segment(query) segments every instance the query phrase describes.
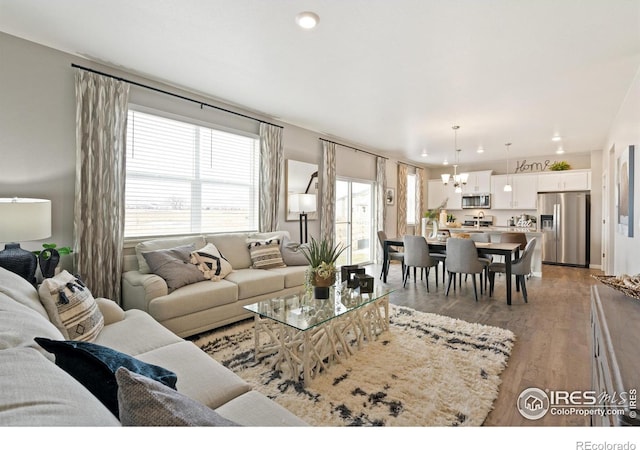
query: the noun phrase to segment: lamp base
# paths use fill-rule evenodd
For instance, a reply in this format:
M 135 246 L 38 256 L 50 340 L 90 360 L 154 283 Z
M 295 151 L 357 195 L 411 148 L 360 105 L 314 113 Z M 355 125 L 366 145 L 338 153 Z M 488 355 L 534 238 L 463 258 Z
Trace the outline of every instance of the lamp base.
M 34 285 L 36 284 L 35 274 L 37 266 L 37 258 L 32 252 L 22 249 L 18 243 L 9 243 L 5 245 L 5 249 L 0 252 L 0 267 L 4 268 L 21 276 Z

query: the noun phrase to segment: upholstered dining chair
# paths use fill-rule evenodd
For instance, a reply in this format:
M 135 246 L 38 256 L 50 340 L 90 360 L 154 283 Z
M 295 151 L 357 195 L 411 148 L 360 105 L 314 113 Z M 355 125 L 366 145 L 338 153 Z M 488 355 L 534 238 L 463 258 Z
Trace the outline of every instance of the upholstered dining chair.
M 392 260 L 400 261 L 402 266 L 402 275 L 404 278 L 405 270 L 404 257 L 404 253 L 399 251 L 396 247 L 389 247 L 388 254 L 389 258 L 387 262 L 383 261 L 383 265 L 380 276 L 381 280 L 385 271 L 388 275 L 389 265 Z M 386 232 L 380 229 L 377 233 L 380 244 L 384 253 L 384 242 L 387 238 Z
M 525 278 L 531 271 L 532 260 L 537 238 L 533 237 L 526 245 L 523 252 L 518 259 L 513 262 L 512 261 L 511 272 L 516 278 L 516 287 L 521 289 L 525 303 L 528 303 Z M 490 283 L 489 292 L 490 297 L 493 293 L 495 282 L 495 273 L 506 273 L 506 268 L 504 263 L 495 262 L 489 265 L 489 279 Z
M 405 272 L 403 278 L 403 287 L 406 287 L 406 283 L 410 276 L 410 269 L 413 268 L 414 284 L 416 281 L 416 273 L 417 269 L 426 270 L 426 282 L 427 292 L 429 292 L 429 276 L 430 268 L 435 267 L 436 273 L 435 272 L 436 288 L 438 283 L 438 261 L 430 256 L 428 244 L 425 238 L 421 236 L 406 235 L 403 237 L 404 247 L 404 260 Z
M 445 294 L 447 297 L 453 280 L 455 288 L 455 275 L 460 276 L 464 274 L 472 275 L 475 300 L 478 301 L 476 277 L 477 274 L 481 275 L 485 269 L 485 262 L 481 261 L 478 255 L 477 249 L 473 240 L 464 238 L 450 238 L 447 242 L 446 267 L 449 277 Z M 481 294 L 483 291 L 483 284 L 481 277 L 480 284 Z
M 493 262 L 493 257 L 490 255 L 486 256 L 480 257 L 478 258 L 485 264 L 484 277 L 484 287 L 486 291 L 489 279 L 489 274 L 488 269 L 489 265 Z M 491 242 L 491 235 L 487 233 L 471 233 L 470 238 L 475 242 L 487 243 Z

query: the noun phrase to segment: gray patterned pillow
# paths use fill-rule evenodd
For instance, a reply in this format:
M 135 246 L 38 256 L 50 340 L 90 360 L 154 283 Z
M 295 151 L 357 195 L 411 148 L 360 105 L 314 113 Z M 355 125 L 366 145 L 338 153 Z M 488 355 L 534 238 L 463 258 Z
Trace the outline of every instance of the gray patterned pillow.
M 206 280 L 203 272 L 199 270 L 197 266 L 191 263 L 191 254 L 195 249 L 194 244 L 169 249 L 159 250 L 142 253 L 150 268 L 153 273 L 161 277 L 166 281 L 169 294 L 177 289 L 186 285 Z
M 210 408 L 148 377 L 133 372 L 121 366 L 116 372 L 116 378 L 118 386 L 118 398 L 119 418 L 123 426 L 239 426 L 234 422 L 225 418 Z

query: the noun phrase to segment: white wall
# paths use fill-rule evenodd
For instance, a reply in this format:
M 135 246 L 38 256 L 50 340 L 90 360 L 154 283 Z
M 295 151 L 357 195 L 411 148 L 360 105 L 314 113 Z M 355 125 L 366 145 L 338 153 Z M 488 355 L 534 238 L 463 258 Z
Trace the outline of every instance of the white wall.
M 635 161 L 634 170 L 635 174 L 634 205 L 635 219 L 633 224 L 634 230 L 634 237 L 628 237 L 615 232 L 611 234 L 614 240 L 613 244 L 609 249 L 609 255 L 613 266 L 609 274 L 635 274 L 640 273 L 640 222 L 640 72 L 638 72 L 619 111 L 618 115 L 610 131 L 602 156 L 602 169 L 611 180 L 615 180 L 615 161 L 629 145 L 635 145 Z M 615 210 L 615 206 L 612 202 L 606 212 L 611 226 L 615 226 Z M 610 157 L 609 148 L 614 150 L 613 158 Z

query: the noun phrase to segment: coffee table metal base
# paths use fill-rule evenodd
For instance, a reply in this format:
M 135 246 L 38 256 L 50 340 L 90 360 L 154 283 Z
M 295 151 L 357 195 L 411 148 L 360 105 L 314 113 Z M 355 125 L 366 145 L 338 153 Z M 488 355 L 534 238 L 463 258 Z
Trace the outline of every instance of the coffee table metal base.
M 389 297 L 386 295 L 369 304 L 304 331 L 256 314 L 254 332 L 256 359 L 262 356 L 277 353 L 274 362 L 274 368 L 286 372 L 293 379 L 301 379 L 306 387 L 308 382 L 335 362 L 339 362 L 353 354 L 354 348 L 361 349 L 365 342 L 375 339 L 382 333 L 389 330 Z

